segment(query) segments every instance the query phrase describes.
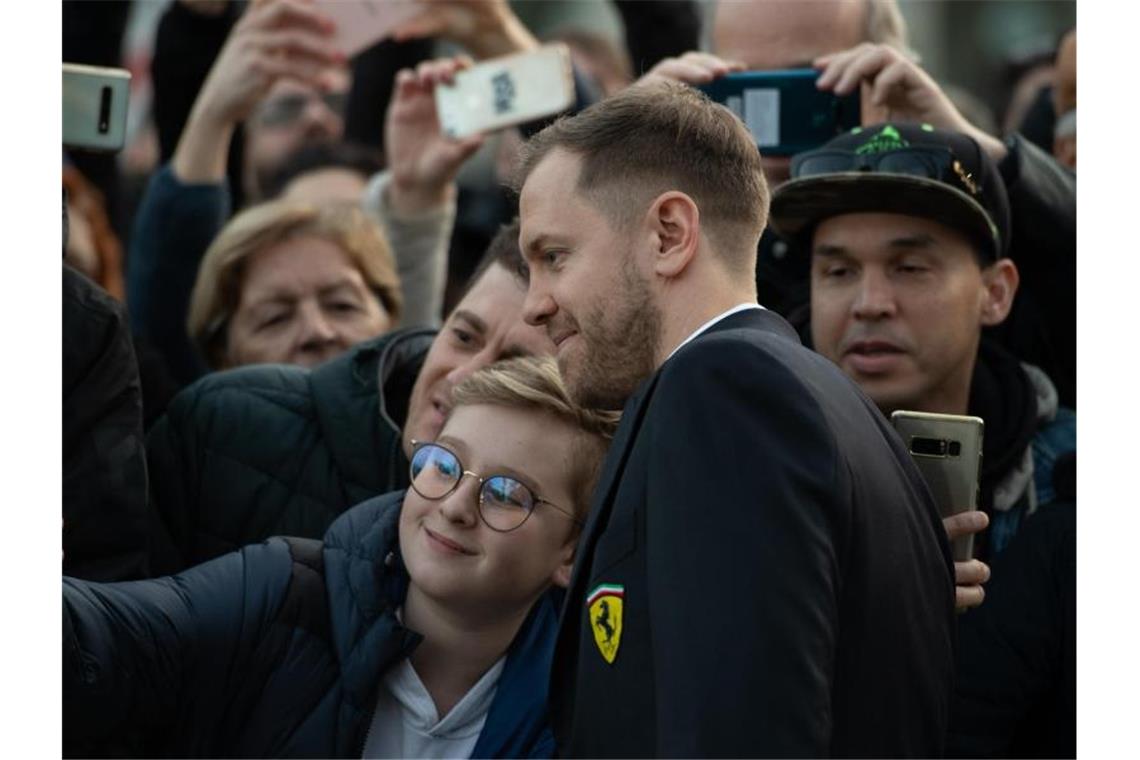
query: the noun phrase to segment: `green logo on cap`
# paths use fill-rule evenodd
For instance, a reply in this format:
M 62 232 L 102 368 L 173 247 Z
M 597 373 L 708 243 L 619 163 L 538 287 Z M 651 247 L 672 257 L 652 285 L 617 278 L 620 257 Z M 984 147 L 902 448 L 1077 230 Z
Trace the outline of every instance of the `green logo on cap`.
M 902 138 L 896 128 L 888 124 L 883 127 L 877 134 L 873 135 L 864 143 L 855 149 L 855 153 L 861 155 L 873 154 L 901 149 L 909 146 L 909 142 Z

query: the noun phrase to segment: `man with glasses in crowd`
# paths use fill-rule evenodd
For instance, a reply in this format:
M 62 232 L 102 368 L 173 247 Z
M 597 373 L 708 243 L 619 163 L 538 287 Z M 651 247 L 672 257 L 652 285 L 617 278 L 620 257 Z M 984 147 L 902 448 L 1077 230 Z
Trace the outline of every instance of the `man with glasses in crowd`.
M 758 240 L 767 220 L 768 194 L 755 144 L 739 119 L 686 86 L 663 83 L 633 87 L 543 131 L 528 143 L 520 174 L 521 248 L 531 271 L 524 316 L 549 332 L 568 388 L 581 403 L 625 409 L 594 497 L 562 618 L 551 684 L 552 715 L 560 754 L 572 756 L 894 756 L 942 753 L 952 684 L 953 579 L 947 539 L 921 477 L 879 411 L 830 362 L 803 347 L 784 319 L 757 305 L 754 273 Z

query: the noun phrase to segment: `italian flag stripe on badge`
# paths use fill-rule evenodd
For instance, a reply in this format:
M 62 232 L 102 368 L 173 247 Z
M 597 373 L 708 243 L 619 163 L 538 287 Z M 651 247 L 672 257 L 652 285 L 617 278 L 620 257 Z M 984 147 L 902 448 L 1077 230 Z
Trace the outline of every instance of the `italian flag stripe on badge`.
M 615 596 L 620 598 L 624 596 L 624 586 L 613 584 L 602 584 L 595 588 L 588 597 L 586 601 L 587 606 L 592 605 L 594 601 L 603 596 Z

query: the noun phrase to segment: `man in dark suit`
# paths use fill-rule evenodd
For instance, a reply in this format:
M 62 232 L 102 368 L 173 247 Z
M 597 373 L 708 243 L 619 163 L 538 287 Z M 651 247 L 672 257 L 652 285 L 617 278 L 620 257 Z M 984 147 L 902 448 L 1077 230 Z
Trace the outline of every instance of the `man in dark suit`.
M 563 612 L 551 683 L 553 721 L 560 754 L 574 756 L 934 756 L 942 751 L 952 687 L 954 592 L 950 554 L 934 506 L 906 452 L 868 399 L 828 361 L 804 348 L 782 318 L 758 306 L 753 276 L 757 241 L 767 220 L 768 194 L 755 145 L 742 123 L 692 89 L 665 83 L 635 87 L 549 127 L 529 142 L 519 175 L 522 249 L 531 269 L 524 318 L 549 330 L 566 383 L 581 402 L 625 410 L 601 474 Z

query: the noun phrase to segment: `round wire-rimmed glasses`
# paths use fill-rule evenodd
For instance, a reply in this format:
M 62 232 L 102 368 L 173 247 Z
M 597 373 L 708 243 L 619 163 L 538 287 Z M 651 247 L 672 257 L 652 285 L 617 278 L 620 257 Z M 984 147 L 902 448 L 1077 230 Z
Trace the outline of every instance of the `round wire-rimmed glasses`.
M 510 532 L 522 526 L 539 503 L 546 504 L 569 518 L 580 527 L 582 523 L 568 510 L 538 496 L 527 486 L 516 478 L 508 475 L 492 475 L 484 477 L 464 468 L 458 456 L 445 446 L 437 443 L 412 441 L 414 449 L 410 465 L 410 479 L 413 490 L 423 498 L 435 501 L 445 498 L 457 489 L 464 476 L 474 477 L 479 483 L 478 511 L 482 522 L 496 532 Z

